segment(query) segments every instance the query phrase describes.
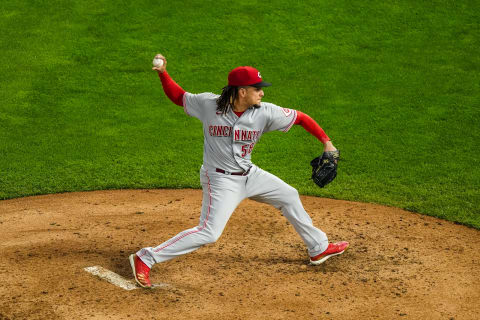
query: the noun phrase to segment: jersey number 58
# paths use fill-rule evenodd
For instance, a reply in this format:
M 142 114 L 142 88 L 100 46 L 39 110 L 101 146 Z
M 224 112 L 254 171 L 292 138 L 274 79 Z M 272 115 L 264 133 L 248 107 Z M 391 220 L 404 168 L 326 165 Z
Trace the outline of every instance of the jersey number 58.
M 242 146 L 242 153 L 241 157 L 245 157 L 247 154 L 251 154 L 253 150 L 253 148 L 255 144 L 256 143 L 250 143 L 252 144 L 247 144 Z

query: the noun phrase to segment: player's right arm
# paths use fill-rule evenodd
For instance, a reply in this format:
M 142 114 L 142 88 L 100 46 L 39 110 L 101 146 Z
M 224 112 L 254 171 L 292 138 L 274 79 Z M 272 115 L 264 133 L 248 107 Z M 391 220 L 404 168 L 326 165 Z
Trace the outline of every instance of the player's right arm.
M 215 102 L 218 97 L 219 96 L 212 93 L 207 93 L 193 94 L 185 91 L 172 79 L 166 70 L 167 61 L 163 55 L 157 54 L 155 58 L 162 59 L 164 62 L 162 66 L 151 68 L 156 71 L 157 71 L 159 76 L 165 93 L 170 100 L 177 105 L 183 107 L 185 113 L 190 116 L 197 118 L 203 122 L 206 114 L 215 114 L 216 106 Z
M 166 70 L 167 61 L 166 61 L 165 57 L 160 54 L 156 54 L 155 58 L 161 58 L 164 62 L 163 66 L 158 67 L 154 67 L 151 69 L 157 71 L 163 87 L 165 93 L 170 100 L 177 105 L 182 107 L 184 106 L 183 102 L 183 98 L 185 94 L 185 90 L 182 89 L 170 76 Z

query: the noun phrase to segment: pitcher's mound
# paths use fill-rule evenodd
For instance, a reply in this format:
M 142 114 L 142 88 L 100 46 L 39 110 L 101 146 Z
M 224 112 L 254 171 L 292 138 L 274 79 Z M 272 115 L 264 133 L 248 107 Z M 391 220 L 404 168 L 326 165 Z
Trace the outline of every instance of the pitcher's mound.
M 331 242 L 343 240 L 350 241 L 350 247 L 344 254 L 330 259 L 320 266 L 310 266 L 303 242 L 279 211 L 270 206 L 247 200 L 237 208 L 218 242 L 176 259 L 154 266 L 151 272 L 151 282 L 172 284 L 171 289 L 153 290 L 126 290 L 83 271 L 89 266 L 101 266 L 128 280 L 133 280 L 128 256 L 142 247 L 157 245 L 183 230 L 198 225 L 202 196 L 200 190 L 119 190 L 51 195 L 0 201 L 0 319 L 324 319 L 477 319 L 480 312 L 480 232 L 471 228 L 389 207 L 312 197 L 301 198 L 315 225 L 326 232 Z

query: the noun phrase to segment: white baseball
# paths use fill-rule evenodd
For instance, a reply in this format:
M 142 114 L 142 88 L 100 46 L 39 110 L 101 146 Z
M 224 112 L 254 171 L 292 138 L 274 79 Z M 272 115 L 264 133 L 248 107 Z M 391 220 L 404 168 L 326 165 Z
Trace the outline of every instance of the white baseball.
M 158 68 L 163 66 L 164 62 L 161 58 L 154 58 L 153 62 L 153 66 Z

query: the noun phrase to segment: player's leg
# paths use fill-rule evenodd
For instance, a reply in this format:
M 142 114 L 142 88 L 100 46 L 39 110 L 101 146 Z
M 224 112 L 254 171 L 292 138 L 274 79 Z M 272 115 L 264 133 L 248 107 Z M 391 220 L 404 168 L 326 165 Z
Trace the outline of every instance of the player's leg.
M 279 178 L 255 166 L 251 170 L 248 178 L 247 187 L 247 197 L 257 201 L 270 204 L 281 210 L 283 214 L 293 226 L 304 242 L 308 249 L 310 256 L 313 257 L 325 251 L 328 246 L 328 239 L 325 233 L 314 226 L 310 217 L 303 207 L 297 190 L 289 185 Z
M 150 247 L 144 248 L 137 252 L 137 256 L 150 268 L 156 263 L 163 262 L 173 258 L 193 251 L 206 244 L 215 242 L 221 235 L 231 215 L 240 202 L 245 198 L 245 177 L 238 177 L 230 176 L 219 173 L 210 173 L 202 169 L 201 176 L 203 195 L 202 210 L 199 224 L 195 227 L 181 232 L 175 236 L 156 247 Z

